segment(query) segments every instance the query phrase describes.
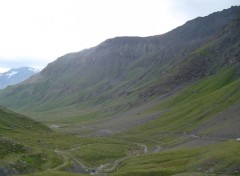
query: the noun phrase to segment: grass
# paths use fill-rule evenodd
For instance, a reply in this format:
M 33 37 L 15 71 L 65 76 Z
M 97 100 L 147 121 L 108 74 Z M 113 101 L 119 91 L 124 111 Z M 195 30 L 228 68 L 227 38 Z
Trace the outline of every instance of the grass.
M 78 174 L 64 172 L 59 170 L 69 169 L 79 161 L 90 167 L 96 167 L 102 164 L 111 163 L 121 158 L 127 159 L 121 160 L 120 165 L 111 175 L 120 176 L 120 175 L 129 176 L 133 175 L 148 176 L 160 175 L 164 176 L 173 175 L 240 175 L 240 158 L 239 151 L 240 143 L 229 139 L 206 147 L 195 146 L 191 148 L 187 148 L 184 142 L 195 142 L 187 135 L 193 135 L 200 127 L 202 131 L 196 134 L 199 140 L 211 135 L 211 131 L 217 132 L 223 130 L 223 126 L 214 124 L 206 130 L 204 124 L 215 119 L 217 115 L 232 106 L 240 102 L 240 78 L 236 79 L 237 67 L 219 68 L 223 63 L 224 59 L 217 56 L 222 54 L 231 61 L 236 55 L 234 48 L 225 49 L 234 43 L 230 37 L 216 39 L 209 37 L 210 42 L 203 42 L 201 47 L 191 54 L 189 54 L 198 44 L 187 47 L 185 51 L 180 47 L 178 52 L 167 54 L 164 48 L 146 47 L 135 48 L 134 55 L 131 47 L 127 49 L 118 46 L 102 53 L 96 50 L 97 55 L 93 62 L 80 62 L 78 58 L 85 57 L 84 51 L 75 59 L 70 55 L 68 59 L 60 59 L 47 67 L 36 79 L 25 84 L 0 91 L 0 102 L 8 107 L 28 114 L 43 122 L 51 124 L 66 123 L 66 128 L 53 132 L 46 126 L 0 107 L 0 166 L 6 168 L 17 169 L 20 173 L 30 176 L 66 176 L 73 176 Z M 116 117 L 121 120 L 115 122 L 121 129 L 120 123 L 126 119 L 125 123 L 140 122 L 140 117 L 158 115 L 149 121 L 144 121 L 139 125 L 128 131 L 109 137 L 82 137 L 64 134 L 67 131 L 78 135 L 80 125 L 94 124 L 98 127 L 95 121 L 104 123 L 103 117 L 111 117 L 116 114 L 120 114 Z M 151 99 L 151 86 L 155 89 L 161 89 L 160 82 L 168 90 L 176 83 L 181 80 L 197 78 L 210 73 L 217 71 L 215 75 L 209 75 L 191 85 L 185 87 L 185 89 L 147 109 L 139 110 L 139 116 L 134 112 L 121 118 L 122 112 L 126 112 L 143 101 Z M 92 134 L 88 127 L 83 135 L 87 136 Z M 154 154 L 154 147 L 165 150 Z M 224 44 L 223 51 L 218 52 L 219 44 Z M 169 76 L 174 80 L 164 83 Z M 238 126 L 239 115 L 235 115 L 236 121 Z M 174 47 L 166 50 L 175 51 Z M 123 51 L 119 56 L 119 49 Z M 145 150 L 148 146 L 149 152 Z
M 136 150 L 136 145 L 132 145 L 120 143 L 93 143 L 95 144 L 91 144 L 82 146 L 78 149 L 73 151 L 74 155 L 78 158 L 82 160 L 85 164 L 91 166 L 89 167 L 94 167 L 104 164 L 110 163 L 118 159 L 126 156 Z
M 193 167 L 196 165 L 200 166 L 202 170 L 209 170 L 209 171 L 217 173 L 217 174 L 224 173 L 228 174 L 237 173 L 240 171 L 240 156 L 235 154 L 239 152 L 240 143 L 235 141 L 228 141 L 220 144 L 208 146 L 208 147 L 203 149 L 204 153 L 202 154 L 200 159 L 196 162 L 198 164 L 192 165 Z
M 21 175 L 24 176 L 85 176 L 83 175 L 87 176 L 84 174 L 79 174 L 66 172 L 54 171 L 43 171 L 45 172 L 31 173 L 33 174 Z
M 155 112 L 166 111 L 164 114 L 160 115 L 160 117 L 148 123 L 138 127 L 128 132 L 129 135 L 150 136 L 155 139 L 165 141 L 163 134 L 169 134 L 167 137 L 169 139 L 170 134 L 183 134 L 185 132 L 190 132 L 195 129 L 199 127 L 204 123 L 213 117 L 217 114 L 223 111 L 240 100 L 240 94 L 239 90 L 240 84 L 240 79 L 234 80 L 235 71 L 235 67 L 231 69 L 224 69 L 220 70 L 218 74 L 209 77 L 204 79 L 189 87 L 172 97 L 154 106 L 143 112 L 145 114 L 150 114 Z M 173 140 L 177 140 L 174 137 Z
M 101 164 L 104 162 L 109 162 L 125 156 L 130 152 L 138 150 L 138 146 L 120 140 L 111 138 L 83 137 L 79 137 L 72 135 L 61 134 L 50 131 L 47 127 L 24 116 L 12 112 L 5 109 L 0 109 L 0 122 L 2 122 L 0 128 L 1 133 L 0 140 L 0 158 L 1 156 L 0 165 L 9 168 L 16 168 L 20 173 L 25 174 L 35 172 L 33 175 L 49 174 L 58 174 L 58 172 L 41 172 L 61 166 L 64 161 L 64 157 L 54 152 L 56 150 L 61 150 L 70 154 L 70 153 L 75 157 L 80 159 L 89 166 L 96 166 Z M 71 163 L 73 163 L 73 158 L 68 158 L 70 164 L 65 167 L 71 167 Z M 59 172 L 62 175 L 67 175 L 67 173 Z M 75 151 L 76 148 L 80 148 L 79 149 Z
M 172 175 L 176 173 L 180 173 L 186 171 L 186 164 L 188 163 L 195 158 L 198 153 L 197 151 L 175 151 L 173 152 L 164 152 L 160 154 L 153 154 L 145 156 L 135 157 L 123 162 L 119 170 L 115 173 L 112 175 Z
M 126 156 L 130 151 L 138 150 L 137 146 L 135 146 L 126 142 L 122 142 L 118 140 L 109 138 L 84 138 L 68 135 L 61 134 L 57 134 L 53 132 L 46 132 L 38 133 L 31 132 L 31 135 L 27 132 L 14 133 L 14 132 L 9 133 L 9 131 L 2 134 L 5 136 L 11 137 L 11 140 L 16 142 L 21 141 L 21 146 L 13 148 L 6 147 L 7 152 L 5 152 L 1 145 L 0 152 L 4 154 L 4 159 L 2 164 L 8 166 L 9 162 L 14 163 L 9 167 L 13 167 L 22 173 L 27 173 L 43 171 L 47 169 L 55 168 L 63 163 L 63 158 L 59 155 L 54 152 L 54 150 L 62 150 L 67 152 L 73 154 L 73 156 L 80 159 L 84 163 L 88 166 L 97 166 L 104 163 L 110 162 L 119 158 Z M 25 145 L 28 150 L 22 150 L 22 148 L 25 149 Z M 75 150 L 75 148 L 79 148 L 79 150 Z M 9 145 L 13 145 L 11 143 Z
M 164 175 L 168 176 L 177 174 L 182 173 L 182 175 L 191 175 L 191 173 L 198 175 L 217 175 L 221 174 L 232 175 L 238 175 L 240 171 L 240 156 L 236 154 L 239 152 L 240 143 L 233 141 L 229 141 L 216 144 L 208 146 L 210 147 L 205 147 L 194 149 L 186 149 L 170 151 L 162 152 L 157 154 L 153 154 L 136 157 L 127 160 L 122 163 L 120 168 L 116 172 L 110 175 L 119 176 L 123 175 L 128 176 L 134 175 L 141 176 Z
M 239 102 L 240 96 L 239 90 L 240 84 L 240 80 L 235 78 L 235 68 L 229 69 L 222 69 L 217 74 L 201 80 L 195 84 L 178 93 L 174 96 L 146 110 L 142 113 L 146 115 L 166 110 L 167 111 L 156 119 L 139 127 L 130 130 L 124 135 L 128 140 L 139 141 L 141 137 L 143 142 L 147 137 L 148 141 L 159 141 L 160 144 L 166 148 L 182 143 L 185 139 L 183 134 L 186 132 L 191 134 L 191 131 L 196 129 L 219 113 L 231 106 Z M 133 157 L 122 163 L 120 169 L 111 175 L 122 175 L 126 176 L 137 175 L 141 176 L 156 175 L 217 175 L 221 174 L 232 175 L 239 175 L 240 171 L 240 158 L 237 154 L 239 151 L 240 143 L 238 142 L 229 140 L 227 141 L 212 145 L 208 145 L 208 147 L 179 149 L 175 147 L 176 149 L 163 152 L 135 157 Z M 156 145 L 156 142 L 152 142 L 148 146 Z M 200 134 L 201 135 L 208 135 L 208 133 Z
M 196 129 L 219 113 L 231 106 L 239 102 L 240 96 L 239 90 L 240 84 L 240 80 L 235 78 L 235 68 L 227 69 L 223 68 L 215 75 L 210 76 L 199 81 L 158 104 L 143 110 L 140 115 L 149 115 L 164 111 L 159 117 L 147 123 L 130 130 L 125 133 L 118 134 L 112 137 L 79 137 L 62 133 L 57 133 L 50 130 L 46 126 L 25 117 L 2 108 L 0 111 L 0 130 L 1 134 L 0 143 L 0 155 L 2 159 L 0 164 L 7 167 L 17 168 L 22 174 L 39 175 L 72 175 L 69 173 L 54 171 L 46 171 L 46 170 L 55 168 L 64 162 L 64 158 L 53 151 L 60 150 L 67 152 L 86 165 L 90 167 L 96 167 L 102 164 L 110 163 L 120 158 L 130 155 L 127 160 L 122 161 L 118 170 L 112 173 L 112 175 L 170 175 L 179 174 L 212 175 L 221 173 L 237 175 L 239 171 L 240 159 L 236 153 L 238 153 L 240 143 L 233 141 L 222 142 L 217 145 L 192 149 L 178 149 L 166 151 L 158 153 L 146 154 L 141 156 L 131 155 L 141 150 L 137 144 L 138 143 L 146 144 L 151 150 L 157 145 L 167 148 L 185 141 L 183 134 L 186 132 L 190 134 Z M 96 118 L 99 114 L 98 108 L 91 110 L 81 111 L 81 115 L 75 116 L 71 119 L 72 123 L 81 123 Z M 130 100 L 135 101 L 135 94 L 120 100 L 114 100 L 108 108 L 114 108 Z M 128 111 L 129 105 L 119 106 L 115 112 Z M 74 159 L 68 158 L 70 164 L 66 167 L 70 167 Z M 100 112 L 107 115 L 109 112 Z M 79 114 L 76 110 L 73 114 Z
M 10 140 L 6 138 L 0 138 L 0 159 L 2 159 L 6 156 L 10 154 L 14 154 L 25 153 L 26 151 L 26 150 L 24 146 L 20 144 Z

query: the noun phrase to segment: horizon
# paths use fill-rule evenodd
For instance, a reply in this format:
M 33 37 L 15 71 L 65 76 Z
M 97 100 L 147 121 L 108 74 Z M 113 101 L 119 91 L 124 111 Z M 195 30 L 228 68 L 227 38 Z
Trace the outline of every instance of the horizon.
M 9 2 L 0 2 L 1 16 L 3 23 L 3 29 L 0 29 L 0 35 L 2 39 L 0 45 L 2 49 L 0 53 L 0 74 L 14 68 L 18 68 L 24 66 L 42 69 L 49 63 L 54 61 L 59 57 L 68 53 L 76 52 L 93 47 L 110 38 L 126 36 L 135 36 L 144 37 L 164 34 L 182 25 L 188 21 L 196 18 L 206 16 L 212 13 L 235 6 L 240 5 L 240 0 L 234 0 L 230 2 L 226 0 L 220 0 L 203 1 L 199 2 L 195 0 L 184 0 L 180 2 L 176 0 L 164 1 L 154 0 L 148 1 L 118 1 L 114 3 L 109 0 L 105 0 L 101 2 L 93 0 L 86 2 L 73 0 L 69 1 L 64 0 L 60 1 L 53 1 L 49 4 L 46 0 L 33 3 L 29 0 L 24 0 L 20 2 L 16 0 Z M 97 6 L 92 7 L 92 3 Z M 88 12 L 93 9 L 92 13 Z M 78 10 L 81 6 L 82 10 Z M 43 8 L 46 11 L 42 12 Z

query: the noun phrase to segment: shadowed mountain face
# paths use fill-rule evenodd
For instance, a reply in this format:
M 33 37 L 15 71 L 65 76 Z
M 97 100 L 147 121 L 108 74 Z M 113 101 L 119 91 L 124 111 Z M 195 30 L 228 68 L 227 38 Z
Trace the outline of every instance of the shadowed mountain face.
M 228 67 L 239 63 L 239 21 L 240 7 L 233 7 L 229 9 L 214 13 L 206 17 L 199 17 L 165 34 L 161 35 L 141 38 L 142 37 L 119 37 L 107 40 L 95 47 L 78 52 L 68 54 L 59 58 L 54 62 L 50 63 L 43 71 L 21 84 L 7 89 L 0 92 L 0 104 L 14 110 L 22 111 L 45 111 L 51 109 L 84 104 L 90 106 L 102 104 L 111 104 L 113 99 L 130 99 L 123 102 L 128 106 L 130 106 L 144 101 L 153 95 L 157 95 L 165 93 L 180 85 L 214 73 L 220 68 L 224 66 Z

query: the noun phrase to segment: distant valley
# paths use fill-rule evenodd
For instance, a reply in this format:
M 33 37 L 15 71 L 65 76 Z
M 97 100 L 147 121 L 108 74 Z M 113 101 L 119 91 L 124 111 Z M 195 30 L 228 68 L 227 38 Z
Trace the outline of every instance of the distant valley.
M 220 12 L 216 12 L 205 17 L 198 17 L 165 34 L 147 37 L 118 37 L 106 40 L 94 47 L 74 53 L 70 53 L 60 57 L 45 68 L 19 84 L 8 87 L 0 91 L 0 176 L 18 175 L 31 176 L 75 176 L 79 175 L 126 176 L 190 176 L 240 175 L 240 112 L 240 6 L 234 6 Z M 17 74 L 14 69 L 5 74 L 5 78 L 10 78 Z

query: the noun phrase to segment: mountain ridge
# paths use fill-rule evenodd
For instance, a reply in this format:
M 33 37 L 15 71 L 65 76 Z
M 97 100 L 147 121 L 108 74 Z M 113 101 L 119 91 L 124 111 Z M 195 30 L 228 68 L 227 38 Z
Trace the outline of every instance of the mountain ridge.
M 39 70 L 29 67 L 21 67 L 19 68 L 14 68 L 9 70 L 9 71 L 2 73 L 0 73 L 0 89 L 6 88 L 8 86 L 17 84 L 29 78 L 35 74 L 39 72 Z
M 29 116 L 48 125 L 51 129 L 40 123 L 6 109 L 0 107 L 0 158 L 3 157 L 3 167 L 0 166 L 0 175 L 26 174 L 30 176 L 66 175 L 91 174 L 123 176 L 142 175 L 176 175 L 239 175 L 240 171 L 239 139 L 240 129 L 240 32 L 240 5 L 205 17 L 195 19 L 176 29 L 166 34 L 149 37 L 119 37 L 107 40 L 95 47 L 78 52 L 65 55 L 48 65 L 42 72 L 19 84 L 0 91 L 0 104 Z M 78 174 L 70 174 L 76 171 Z
M 214 13 L 208 16 L 195 19 L 165 34 L 148 37 L 118 37 L 111 39 L 105 41 L 95 47 L 78 52 L 65 55 L 50 64 L 38 74 L 21 84 L 0 92 L 0 96 L 2 100 L 7 98 L 10 100 L 4 102 L 0 100 L 1 104 L 11 109 L 22 111 L 27 111 L 31 109 L 34 111 L 43 111 L 70 106 L 78 106 L 83 104 L 90 107 L 97 105 L 105 104 L 117 98 L 124 101 L 120 104 L 116 104 L 114 108 L 110 103 L 109 109 L 114 109 L 122 107 L 124 109 L 129 108 L 154 96 L 171 91 L 175 86 L 193 80 L 189 77 L 197 78 L 195 80 L 208 75 L 208 71 L 203 71 L 210 62 L 212 56 L 200 56 L 207 50 L 211 50 L 207 47 L 210 40 L 213 41 L 214 36 L 225 28 L 239 15 L 240 7 L 238 6 L 223 11 Z M 228 34 L 233 37 L 240 38 L 236 32 Z M 219 60 L 213 59 L 212 63 L 219 65 Z M 218 69 L 209 65 L 209 70 Z M 164 88 L 163 92 L 160 90 L 159 84 Z M 216 45 L 220 42 L 218 40 L 212 45 Z M 32 98 L 25 98 L 27 94 Z M 237 31 L 239 26 L 234 26 Z M 27 104 L 19 103 L 23 101 Z M 123 99 L 128 99 L 127 102 Z M 179 81 L 182 79 L 186 81 Z

